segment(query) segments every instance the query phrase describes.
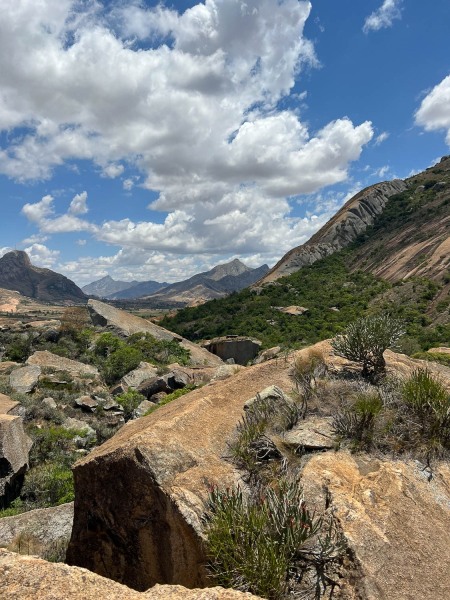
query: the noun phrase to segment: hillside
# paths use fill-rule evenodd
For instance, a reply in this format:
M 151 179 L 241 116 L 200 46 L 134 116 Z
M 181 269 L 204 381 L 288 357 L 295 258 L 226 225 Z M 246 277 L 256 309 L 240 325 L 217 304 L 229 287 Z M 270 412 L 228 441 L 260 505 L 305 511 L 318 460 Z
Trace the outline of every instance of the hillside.
M 438 280 L 449 266 L 450 244 L 449 240 L 450 218 L 450 157 L 443 157 L 440 163 L 408 179 L 376 184 L 363 190 L 350 199 L 327 224 L 318 231 L 308 242 L 289 251 L 258 283 L 262 285 L 294 272 L 358 241 L 360 248 L 355 266 L 394 281 L 413 275 L 426 276 Z M 370 235 L 372 241 L 362 246 L 362 242 L 367 242 Z M 376 221 L 376 229 L 372 230 Z
M 28 255 L 23 251 L 16 250 L 5 254 L 0 260 L 0 288 L 16 291 L 23 295 L 40 301 L 52 303 L 84 303 L 87 299 L 82 290 L 66 277 L 49 269 L 41 268 L 32 265 Z
M 127 282 L 123 281 L 117 281 L 108 275 L 82 287 L 82 290 L 85 294 L 97 296 L 101 298 L 105 298 L 115 293 L 117 293 L 134 286 L 139 283 L 136 281 Z
M 265 346 L 280 344 L 289 346 L 314 342 L 331 336 L 363 313 L 387 310 L 406 320 L 410 351 L 418 351 L 436 343 L 447 343 L 450 338 L 449 311 L 450 278 L 449 274 L 450 184 L 450 158 L 445 157 L 438 165 L 402 182 L 397 180 L 391 184 L 379 184 L 357 194 L 307 243 L 291 251 L 263 278 L 249 290 L 195 309 L 185 309 L 172 318 L 164 320 L 163 325 L 191 339 L 204 339 L 225 334 L 252 335 L 262 340 Z M 300 315 L 286 314 L 279 309 L 290 306 L 308 308 Z M 369 225 L 362 229 L 363 217 Z M 292 270 L 292 274 L 281 276 Z

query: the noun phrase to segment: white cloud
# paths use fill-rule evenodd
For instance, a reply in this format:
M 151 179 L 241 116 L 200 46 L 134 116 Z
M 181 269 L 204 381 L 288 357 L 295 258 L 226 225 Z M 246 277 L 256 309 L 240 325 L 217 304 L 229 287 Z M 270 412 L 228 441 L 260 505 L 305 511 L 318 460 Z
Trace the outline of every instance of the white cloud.
M 386 132 L 383 132 L 376 137 L 373 143 L 374 143 L 374 146 L 378 146 L 380 145 L 390 137 L 390 133 L 385 131 Z
M 81 246 L 85 246 L 87 244 L 87 240 L 85 239 L 78 239 L 76 242 L 77 245 Z
M 421 105 L 415 115 L 416 124 L 422 126 L 426 131 L 441 130 L 447 130 L 446 142 L 450 147 L 450 75 L 449 75 L 434 87 L 422 101 Z
M 364 23 L 363 29 L 364 33 L 368 33 L 370 31 L 377 31 L 384 28 L 388 28 L 392 26 L 394 20 L 401 19 L 401 8 L 402 0 L 384 0 L 382 6 L 367 17 Z
M 113 163 L 108 165 L 103 169 L 102 174 L 104 176 L 113 179 L 119 177 L 124 171 L 124 166 L 121 164 L 115 164 Z
M 150 208 L 169 213 L 163 224 L 125 219 L 96 224 L 78 216 L 87 213 L 86 197 L 75 197 L 67 213 L 56 215 L 52 197 L 24 206 L 23 214 L 45 234 L 83 230 L 110 244 L 152 252 L 202 255 L 212 253 L 240 252 L 253 255 L 278 255 L 304 240 L 318 223 L 291 218 L 288 199 L 346 180 L 349 167 L 373 136 L 371 122 L 356 124 L 342 117 L 311 132 L 295 111 L 278 109 L 279 101 L 288 97 L 303 68 L 318 65 L 313 44 L 302 34 L 312 3 L 299 0 L 206 0 L 180 14 L 161 5 L 150 10 L 138 2 L 124 1 L 112 11 L 96 12 L 94 3 L 79 3 L 74 0 L 3 0 L 0 24 L 0 128 L 12 131 L 24 127 L 8 146 L 0 149 L 0 172 L 18 180 L 50 178 L 54 168 L 76 158 L 93 162 L 106 177 L 121 177 L 127 164 L 142 174 L 142 186 L 160 194 Z M 138 180 L 128 176 L 121 184 L 129 192 Z
M 82 192 L 82 193 L 75 195 L 70 204 L 69 209 L 69 214 L 75 215 L 84 214 L 88 212 L 88 208 L 86 204 L 87 200 L 87 196 L 88 196 L 86 191 Z
M 35 243 L 30 246 L 25 248 L 25 252 L 28 254 L 33 265 L 48 268 L 52 268 L 58 259 L 61 251 L 56 250 L 52 250 L 43 244 Z
M 390 167 L 387 165 L 385 165 L 375 170 L 372 174 L 372 176 L 376 176 L 381 179 L 385 178 L 388 173 L 390 172 Z

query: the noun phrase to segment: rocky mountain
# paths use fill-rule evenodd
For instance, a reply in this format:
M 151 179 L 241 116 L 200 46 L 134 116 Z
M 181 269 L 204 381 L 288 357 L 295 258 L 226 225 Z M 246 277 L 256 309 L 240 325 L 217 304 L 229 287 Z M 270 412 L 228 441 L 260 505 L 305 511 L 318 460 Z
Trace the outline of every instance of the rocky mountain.
M 209 271 L 197 274 L 186 280 L 169 285 L 163 289 L 149 296 L 156 299 L 183 302 L 187 305 L 199 304 L 211 299 L 223 297 L 233 292 L 242 290 L 261 278 L 270 269 L 266 264 L 256 269 L 252 269 L 248 267 L 237 258 L 232 261 L 215 267 Z
M 155 281 L 150 280 L 142 282 L 136 282 L 131 286 L 122 290 L 112 293 L 104 297 L 110 300 L 129 299 L 138 298 L 149 295 L 155 293 L 170 284 L 162 283 Z
M 82 290 L 73 282 L 64 276 L 49 269 L 33 266 L 26 252 L 16 250 L 6 253 L 0 260 L 0 288 L 17 291 L 23 295 L 41 301 L 59 303 L 63 302 L 78 303 L 86 301 L 86 297 Z
M 86 295 L 96 296 L 102 298 L 106 298 L 111 295 L 122 291 L 138 284 L 137 281 L 126 282 L 124 281 L 116 281 L 108 275 L 83 287 L 82 290 Z
M 316 233 L 308 242 L 291 250 L 259 281 L 258 285 L 275 281 L 339 250 L 350 246 L 357 242 L 361 248 L 355 254 L 354 268 L 362 269 L 378 275 L 391 281 L 396 281 L 412 275 L 430 276 L 434 278 L 442 276 L 449 267 L 450 245 L 449 237 L 450 225 L 450 157 L 446 156 L 436 165 L 419 174 L 404 180 L 378 183 L 363 190 L 348 201 L 329 222 Z M 390 199 L 388 217 L 377 224 L 376 232 L 371 230 L 376 221 L 383 215 Z

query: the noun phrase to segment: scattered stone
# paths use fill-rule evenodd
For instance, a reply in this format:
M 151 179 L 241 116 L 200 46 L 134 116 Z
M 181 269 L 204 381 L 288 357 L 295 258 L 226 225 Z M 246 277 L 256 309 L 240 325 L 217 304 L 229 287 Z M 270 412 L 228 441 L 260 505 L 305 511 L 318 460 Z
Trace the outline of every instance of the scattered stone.
M 99 401 L 94 399 L 89 396 L 85 395 L 85 396 L 78 397 L 75 401 L 75 405 L 83 410 L 91 412 L 94 412 L 95 410 L 99 405 Z
M 42 404 L 43 404 L 53 409 L 55 409 L 57 408 L 57 404 L 53 398 L 49 397 L 42 399 Z
M 152 408 L 158 407 L 156 403 L 148 400 L 143 400 L 139 405 L 133 412 L 133 418 L 139 418 L 143 416 L 146 412 Z
M 122 385 L 124 392 L 128 388 L 138 388 L 141 383 L 157 376 L 157 368 L 153 365 L 149 363 L 145 362 L 141 362 L 137 368 L 130 372 L 122 378 L 120 384 Z
M 219 367 L 216 371 L 210 382 L 213 382 L 229 378 L 241 370 L 243 367 L 239 365 L 224 364 Z
M 108 399 L 102 406 L 102 407 L 105 411 L 116 410 L 120 408 L 121 408 L 119 404 L 112 399 Z
M 276 357 L 281 351 L 281 347 L 279 346 L 275 346 L 260 353 L 256 358 L 254 362 L 254 364 L 259 364 L 268 360 L 270 360 Z
M 85 422 L 77 419 L 71 418 L 67 418 L 62 425 L 65 429 L 70 430 L 74 430 L 78 431 L 83 435 L 78 435 L 73 439 L 79 448 L 84 448 L 91 445 L 95 442 L 97 438 L 95 430 L 89 425 Z
M 6 415 L 0 415 L 0 508 L 7 506 L 10 502 L 18 496 L 28 464 L 29 451 L 32 445 L 32 441 L 26 434 L 23 428 L 23 422 L 20 416 Z
M 301 421 L 291 430 L 285 433 L 283 437 L 284 443 L 290 446 L 294 449 L 303 449 L 307 451 L 318 451 L 326 449 L 333 449 L 336 445 L 336 441 L 332 427 L 332 418 L 327 418 L 312 417 Z
M 34 390 L 37 384 L 42 371 L 41 370 L 40 366 L 29 365 L 12 371 L 9 380 L 11 388 L 16 392 L 21 393 L 28 393 Z
M 244 409 L 247 410 L 253 403 L 268 400 L 278 400 L 283 401 L 289 403 L 293 401 L 291 399 L 285 392 L 277 386 L 273 385 L 266 388 L 261 391 L 255 396 L 251 398 L 244 403 Z
M 338 307 L 334 306 L 330 308 L 331 311 L 336 312 L 340 312 L 340 309 Z
M 300 306 L 290 306 L 286 307 L 276 307 L 279 311 L 283 313 L 288 314 L 295 316 L 300 316 L 306 313 L 310 309 Z

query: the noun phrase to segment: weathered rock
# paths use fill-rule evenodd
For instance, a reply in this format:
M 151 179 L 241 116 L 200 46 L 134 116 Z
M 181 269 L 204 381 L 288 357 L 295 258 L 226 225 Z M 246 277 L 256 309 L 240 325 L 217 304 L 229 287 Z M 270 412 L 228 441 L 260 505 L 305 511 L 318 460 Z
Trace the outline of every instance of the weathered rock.
M 86 600 L 95 598 L 101 600 L 259 600 L 252 594 L 216 587 L 207 589 L 187 589 L 180 586 L 157 586 L 145 592 L 139 592 L 79 567 L 73 567 L 60 563 L 51 563 L 32 556 L 23 556 L 0 549 L 0 597 L 10 600 Z
M 157 393 L 152 395 L 151 398 L 151 402 L 154 403 L 158 404 L 159 403 L 168 395 L 166 392 L 159 392 Z
M 102 406 L 103 410 L 107 411 L 114 410 L 121 408 L 119 404 L 112 399 L 108 399 Z
M 17 515 L 0 519 L 0 546 L 8 546 L 14 543 L 15 539 L 22 535 L 26 534 L 30 536 L 37 542 L 42 544 L 46 544 L 69 538 L 71 533 L 73 521 L 73 502 L 54 507 L 34 510 Z
M 132 388 L 136 388 L 142 383 L 157 376 L 157 368 L 153 365 L 149 363 L 145 362 L 141 362 L 137 368 L 130 372 L 122 378 L 121 383 L 124 389 L 131 387 Z
M 22 393 L 29 393 L 35 388 L 37 384 L 42 371 L 39 366 L 30 365 L 14 370 L 10 375 L 9 382 L 12 389 L 17 392 Z
M 300 316 L 306 313 L 309 309 L 305 307 L 293 305 L 291 306 L 283 307 L 279 307 L 276 309 L 283 313 L 288 314 L 295 316 Z
M 75 399 L 75 405 L 83 410 L 91 412 L 94 412 L 95 410 L 99 405 L 99 401 L 90 397 L 90 396 L 85 395 Z
M 273 400 L 287 403 L 292 402 L 288 395 L 286 395 L 284 391 L 277 386 L 272 385 L 260 391 L 259 391 L 257 395 L 247 400 L 244 404 L 244 409 L 247 409 L 256 402 L 264 401 L 269 400 Z
M 72 418 L 67 418 L 62 425 L 65 429 L 70 430 L 75 430 L 80 432 L 80 435 L 78 435 L 73 439 L 79 448 L 83 448 L 95 443 L 96 439 L 96 433 L 94 429 L 88 424 L 84 421 Z
M 209 351 L 218 356 L 225 361 L 233 359 L 235 363 L 242 365 L 246 365 L 248 362 L 256 357 L 261 347 L 261 341 L 247 337 L 231 336 L 221 337 L 210 340 L 202 345 Z
M 97 368 L 74 360 L 59 356 L 47 351 L 37 351 L 27 359 L 26 364 L 29 365 L 37 366 L 55 371 L 62 371 L 67 372 L 76 377 L 87 376 L 98 377 L 99 373 Z
M 42 403 L 50 408 L 55 409 L 57 408 L 57 404 L 53 398 L 49 397 L 42 399 Z
M 9 396 L 0 393 L 0 414 L 15 414 L 14 410 L 15 411 L 20 404 L 19 402 L 12 400 Z
M 382 461 L 366 455 L 354 456 L 340 452 L 328 452 L 313 456 L 303 471 L 302 482 L 307 501 L 312 504 L 328 502 L 333 513 L 337 518 L 362 573 L 361 585 L 363 598 L 369 600 L 445 599 L 450 596 L 450 546 L 448 542 L 450 527 L 450 470 L 447 463 L 437 467 L 432 479 L 428 482 L 428 473 L 416 463 Z
M 202 366 L 214 366 L 222 363 L 220 359 L 199 346 L 151 322 L 101 302 L 94 300 L 89 300 L 88 307 L 92 322 L 96 325 L 109 328 L 126 337 L 138 332 L 147 332 L 154 336 L 157 340 L 177 340 L 182 347 L 190 351 L 190 364 Z
M 188 374 L 180 370 L 174 370 L 164 375 L 163 378 L 167 383 L 168 387 L 172 390 L 182 389 L 191 383 L 191 379 Z
M 331 449 L 336 446 L 336 441 L 332 426 L 332 418 L 319 418 L 313 416 L 301 421 L 291 430 L 285 433 L 283 437 L 284 443 L 296 449 L 301 448 L 308 451 L 314 451 L 326 449 Z
M 245 367 L 238 365 L 224 364 L 219 367 L 215 372 L 213 378 L 212 376 L 211 382 L 213 382 L 221 380 L 226 379 L 234 375 Z
M 20 363 L 19 363 L 12 361 L 2 361 L 4 362 L 0 362 L 0 374 L 3 375 L 7 375 L 11 373 L 11 371 L 21 366 Z
M 254 362 L 254 364 L 259 364 L 268 360 L 275 358 L 281 351 L 281 347 L 279 346 L 275 346 L 260 353 L 256 358 Z
M 18 495 L 22 484 L 24 475 L 28 466 L 28 454 L 33 442 L 24 432 L 22 419 L 17 416 L 2 414 L 0 417 L 0 507 L 4 507 Z
M 133 418 L 139 418 L 143 416 L 146 412 L 152 408 L 158 407 L 156 406 L 158 405 L 154 402 L 148 401 L 149 400 L 144 400 L 144 401 L 140 403 L 138 407 L 133 411 Z
M 155 377 L 147 381 L 144 381 L 136 390 L 147 398 L 147 399 L 151 397 L 160 392 L 169 393 L 173 391 L 169 386 L 169 385 L 162 375 L 161 377 Z
M 223 486 L 236 484 L 241 475 L 223 458 L 227 450 L 227 443 L 243 413 L 244 402 L 273 383 L 281 388 L 290 389 L 289 362 L 268 362 L 244 369 L 231 378 L 202 387 L 160 408 L 147 417 L 130 422 L 113 437 L 77 464 L 74 471 L 76 492 L 74 528 L 68 551 L 68 561 L 143 590 L 156 583 L 175 583 L 190 587 L 203 586 L 209 582 L 203 566 L 205 558 L 202 544 L 203 530 L 202 516 L 211 483 Z
M 435 347 L 437 348 L 432 348 L 427 351 L 430 353 L 437 353 L 450 354 L 450 348 L 448 347 Z

